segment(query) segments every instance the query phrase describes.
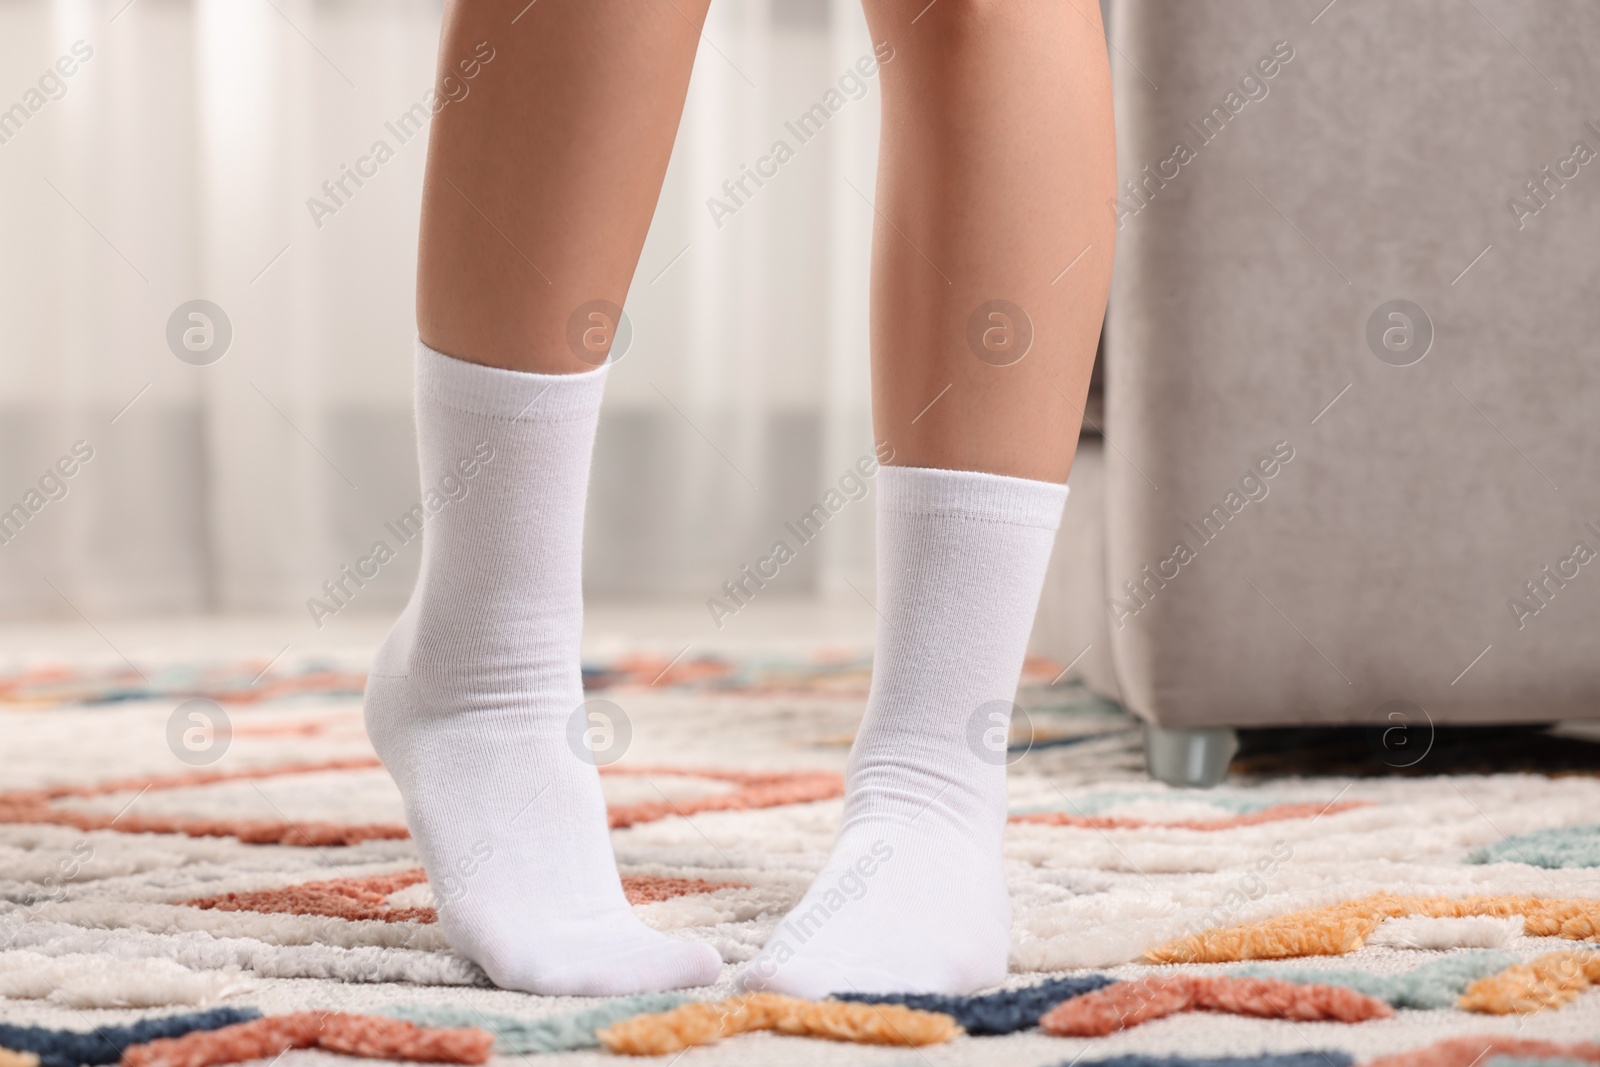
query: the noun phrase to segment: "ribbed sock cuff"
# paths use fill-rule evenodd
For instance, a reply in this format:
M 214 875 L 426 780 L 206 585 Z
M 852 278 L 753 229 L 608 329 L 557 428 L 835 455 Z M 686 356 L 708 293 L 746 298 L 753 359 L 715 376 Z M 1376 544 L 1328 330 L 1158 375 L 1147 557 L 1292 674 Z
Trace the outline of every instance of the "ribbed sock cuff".
M 880 512 L 954 517 L 986 522 L 1003 523 L 1054 531 L 1058 529 L 1068 492 L 1066 485 L 980 472 L 894 466 L 880 467 L 878 507 Z
M 591 371 L 573 374 L 542 374 L 510 370 L 467 362 L 436 351 L 418 339 L 416 343 L 416 393 L 419 403 L 423 398 L 468 412 L 495 418 L 550 422 L 592 417 L 599 411 L 610 364 Z

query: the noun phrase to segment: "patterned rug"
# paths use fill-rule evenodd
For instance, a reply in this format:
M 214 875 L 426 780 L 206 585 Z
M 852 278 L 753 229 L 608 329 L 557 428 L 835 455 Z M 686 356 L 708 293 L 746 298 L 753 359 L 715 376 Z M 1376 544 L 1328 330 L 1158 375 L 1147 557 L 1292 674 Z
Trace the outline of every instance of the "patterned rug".
M 1514 745 L 1519 773 L 1480 773 L 1484 760 L 1407 766 L 1407 775 L 1371 775 L 1350 738 L 1331 776 L 1316 766 L 1314 741 L 1287 733 L 1255 739 L 1224 786 L 1205 793 L 1164 788 L 1145 779 L 1139 727 L 1117 709 L 1057 679 L 1055 664 L 1030 663 L 1013 732 L 1007 866 L 1016 911 L 1007 987 L 976 998 L 729 999 L 736 968 L 753 956 L 823 863 L 840 812 L 841 772 L 865 694 L 869 663 L 847 653 L 809 657 L 621 658 L 587 667 L 586 683 L 615 743 L 603 773 L 624 888 L 647 924 L 716 947 L 727 964 L 719 986 L 644 999 L 543 998 L 497 990 L 444 943 L 395 792 L 361 730 L 361 662 L 172 664 L 140 674 L 56 666 L 0 676 L 0 1050 L 0 1067 L 120 1062 L 132 1067 L 192 1067 L 251 1059 L 347 1060 L 351 1056 L 469 1063 L 538 1055 L 552 1064 L 616 1062 L 626 1053 L 680 1055 L 684 1064 L 1118 1064 L 1228 1062 L 1338 1067 L 1358 1063 L 1510 1067 L 1533 1060 L 1600 1063 L 1600 814 L 1591 743 L 1576 738 Z

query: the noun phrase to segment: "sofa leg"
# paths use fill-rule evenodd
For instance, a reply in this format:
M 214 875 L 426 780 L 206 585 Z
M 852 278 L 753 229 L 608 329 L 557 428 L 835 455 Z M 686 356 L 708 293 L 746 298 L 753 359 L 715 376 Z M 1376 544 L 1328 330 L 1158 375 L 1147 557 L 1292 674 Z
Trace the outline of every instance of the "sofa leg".
M 1232 758 L 1239 748 L 1237 734 L 1232 728 L 1188 729 L 1167 729 L 1145 724 L 1147 767 L 1151 777 L 1172 786 L 1198 788 L 1212 788 L 1222 781 Z

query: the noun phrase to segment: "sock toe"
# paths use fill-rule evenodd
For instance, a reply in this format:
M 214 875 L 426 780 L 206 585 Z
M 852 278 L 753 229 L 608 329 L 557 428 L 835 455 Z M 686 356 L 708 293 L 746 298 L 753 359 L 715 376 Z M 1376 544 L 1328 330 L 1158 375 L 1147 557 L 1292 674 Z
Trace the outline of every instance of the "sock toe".
M 515 953 L 506 966 L 490 976 L 498 986 L 541 995 L 560 996 L 616 996 L 713 985 L 721 975 L 722 963 L 720 955 L 711 945 L 685 941 L 647 930 L 640 936 L 607 948 L 573 946 L 535 956 L 527 952 Z

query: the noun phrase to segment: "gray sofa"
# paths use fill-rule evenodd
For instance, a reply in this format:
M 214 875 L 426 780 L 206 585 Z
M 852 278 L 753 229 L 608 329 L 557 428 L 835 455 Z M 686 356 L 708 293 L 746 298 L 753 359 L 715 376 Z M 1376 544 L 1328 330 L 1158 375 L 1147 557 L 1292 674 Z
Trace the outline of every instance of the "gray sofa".
M 1068 662 L 1090 687 L 1121 702 L 1148 723 L 1153 772 L 1170 781 L 1209 785 L 1227 764 L 1234 726 L 1546 722 L 1600 715 L 1600 131 L 1600 7 L 1584 2 L 1313 0 L 1111 0 L 1109 25 L 1117 108 L 1121 229 L 1103 349 L 1105 439 L 1086 439 L 1072 476 L 1072 496 L 1036 631 L 1035 648 Z

